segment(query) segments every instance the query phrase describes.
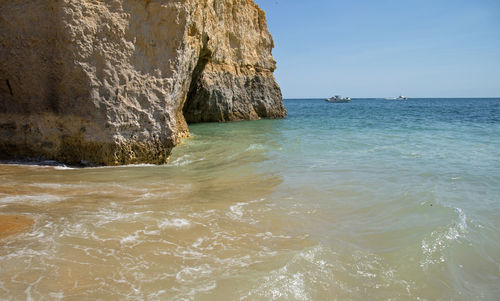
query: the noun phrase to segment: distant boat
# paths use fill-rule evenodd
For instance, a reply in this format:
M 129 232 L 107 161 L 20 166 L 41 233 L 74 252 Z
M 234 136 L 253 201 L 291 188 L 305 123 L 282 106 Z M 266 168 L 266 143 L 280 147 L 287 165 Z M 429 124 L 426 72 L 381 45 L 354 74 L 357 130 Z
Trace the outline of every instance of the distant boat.
M 349 97 L 344 98 L 339 95 L 335 95 L 335 96 L 325 99 L 325 101 L 332 103 L 346 103 L 350 102 L 351 98 Z
M 396 99 L 395 97 L 395 100 L 407 100 L 407 97 L 405 96 L 400 95 L 400 97 L 399 95 Z

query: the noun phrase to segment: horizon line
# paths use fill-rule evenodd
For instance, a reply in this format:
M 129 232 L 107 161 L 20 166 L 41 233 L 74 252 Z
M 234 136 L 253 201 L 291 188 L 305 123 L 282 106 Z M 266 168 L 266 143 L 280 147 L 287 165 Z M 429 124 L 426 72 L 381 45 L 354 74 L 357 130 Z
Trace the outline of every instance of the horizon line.
M 407 99 L 500 99 L 500 96 L 478 96 L 456 97 L 437 97 L 434 96 L 430 97 L 407 97 Z M 329 97 L 283 97 L 283 100 L 309 100 L 322 99 L 326 99 Z M 381 99 L 381 100 L 385 99 L 390 100 L 395 98 L 393 97 L 351 97 L 351 99 Z

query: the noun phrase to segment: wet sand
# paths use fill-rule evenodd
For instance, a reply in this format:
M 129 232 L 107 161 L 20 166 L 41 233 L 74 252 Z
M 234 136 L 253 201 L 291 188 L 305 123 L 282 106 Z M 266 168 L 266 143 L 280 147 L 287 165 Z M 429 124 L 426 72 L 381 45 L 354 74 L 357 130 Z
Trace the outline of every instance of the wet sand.
M 34 220 L 28 217 L 19 215 L 0 215 L 0 239 L 8 236 L 17 234 L 28 231 L 32 227 Z

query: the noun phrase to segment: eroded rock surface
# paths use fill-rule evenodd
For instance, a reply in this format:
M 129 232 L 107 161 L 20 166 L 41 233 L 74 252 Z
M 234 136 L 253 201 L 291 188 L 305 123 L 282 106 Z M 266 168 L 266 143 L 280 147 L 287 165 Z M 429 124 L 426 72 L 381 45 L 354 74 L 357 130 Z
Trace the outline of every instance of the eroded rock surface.
M 186 122 L 227 121 L 266 118 L 280 118 L 286 115 L 280 90 L 272 75 L 276 65 L 271 53 L 273 42 L 267 28 L 264 12 L 251 0 L 32 0 L 0 0 L 0 151 L 3 156 L 43 157 L 72 163 L 89 162 L 108 165 L 139 163 L 166 163 L 172 149 L 188 131 Z

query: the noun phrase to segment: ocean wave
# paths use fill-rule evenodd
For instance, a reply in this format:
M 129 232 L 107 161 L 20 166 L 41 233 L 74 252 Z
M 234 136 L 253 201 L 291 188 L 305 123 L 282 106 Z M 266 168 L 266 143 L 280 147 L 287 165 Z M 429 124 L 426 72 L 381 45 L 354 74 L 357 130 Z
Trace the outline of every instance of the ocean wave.
M 467 216 L 462 208 L 454 207 L 453 209 L 457 215 L 457 219 L 451 224 L 446 227 L 439 228 L 431 233 L 428 237 L 422 240 L 421 248 L 424 257 L 420 262 L 420 266 L 425 270 L 430 265 L 446 262 L 444 250 L 448 248 L 452 243 L 457 241 L 462 238 L 464 238 L 468 230 L 467 221 Z
M 204 160 L 204 158 L 194 159 L 193 160 L 191 155 L 184 155 L 182 156 L 177 158 L 168 164 L 168 166 L 183 166 L 187 165 Z
M 325 267 L 325 261 L 322 259 L 323 247 L 320 245 L 301 251 L 296 254 L 282 267 L 273 271 L 258 281 L 259 285 L 240 298 L 240 300 L 252 300 L 258 298 L 263 298 L 269 300 L 311 300 L 309 285 L 310 279 L 328 279 L 330 271 Z
M 63 165 L 64 166 L 54 166 L 53 168 L 56 170 L 69 170 L 78 169 L 76 168 L 67 166 Z

